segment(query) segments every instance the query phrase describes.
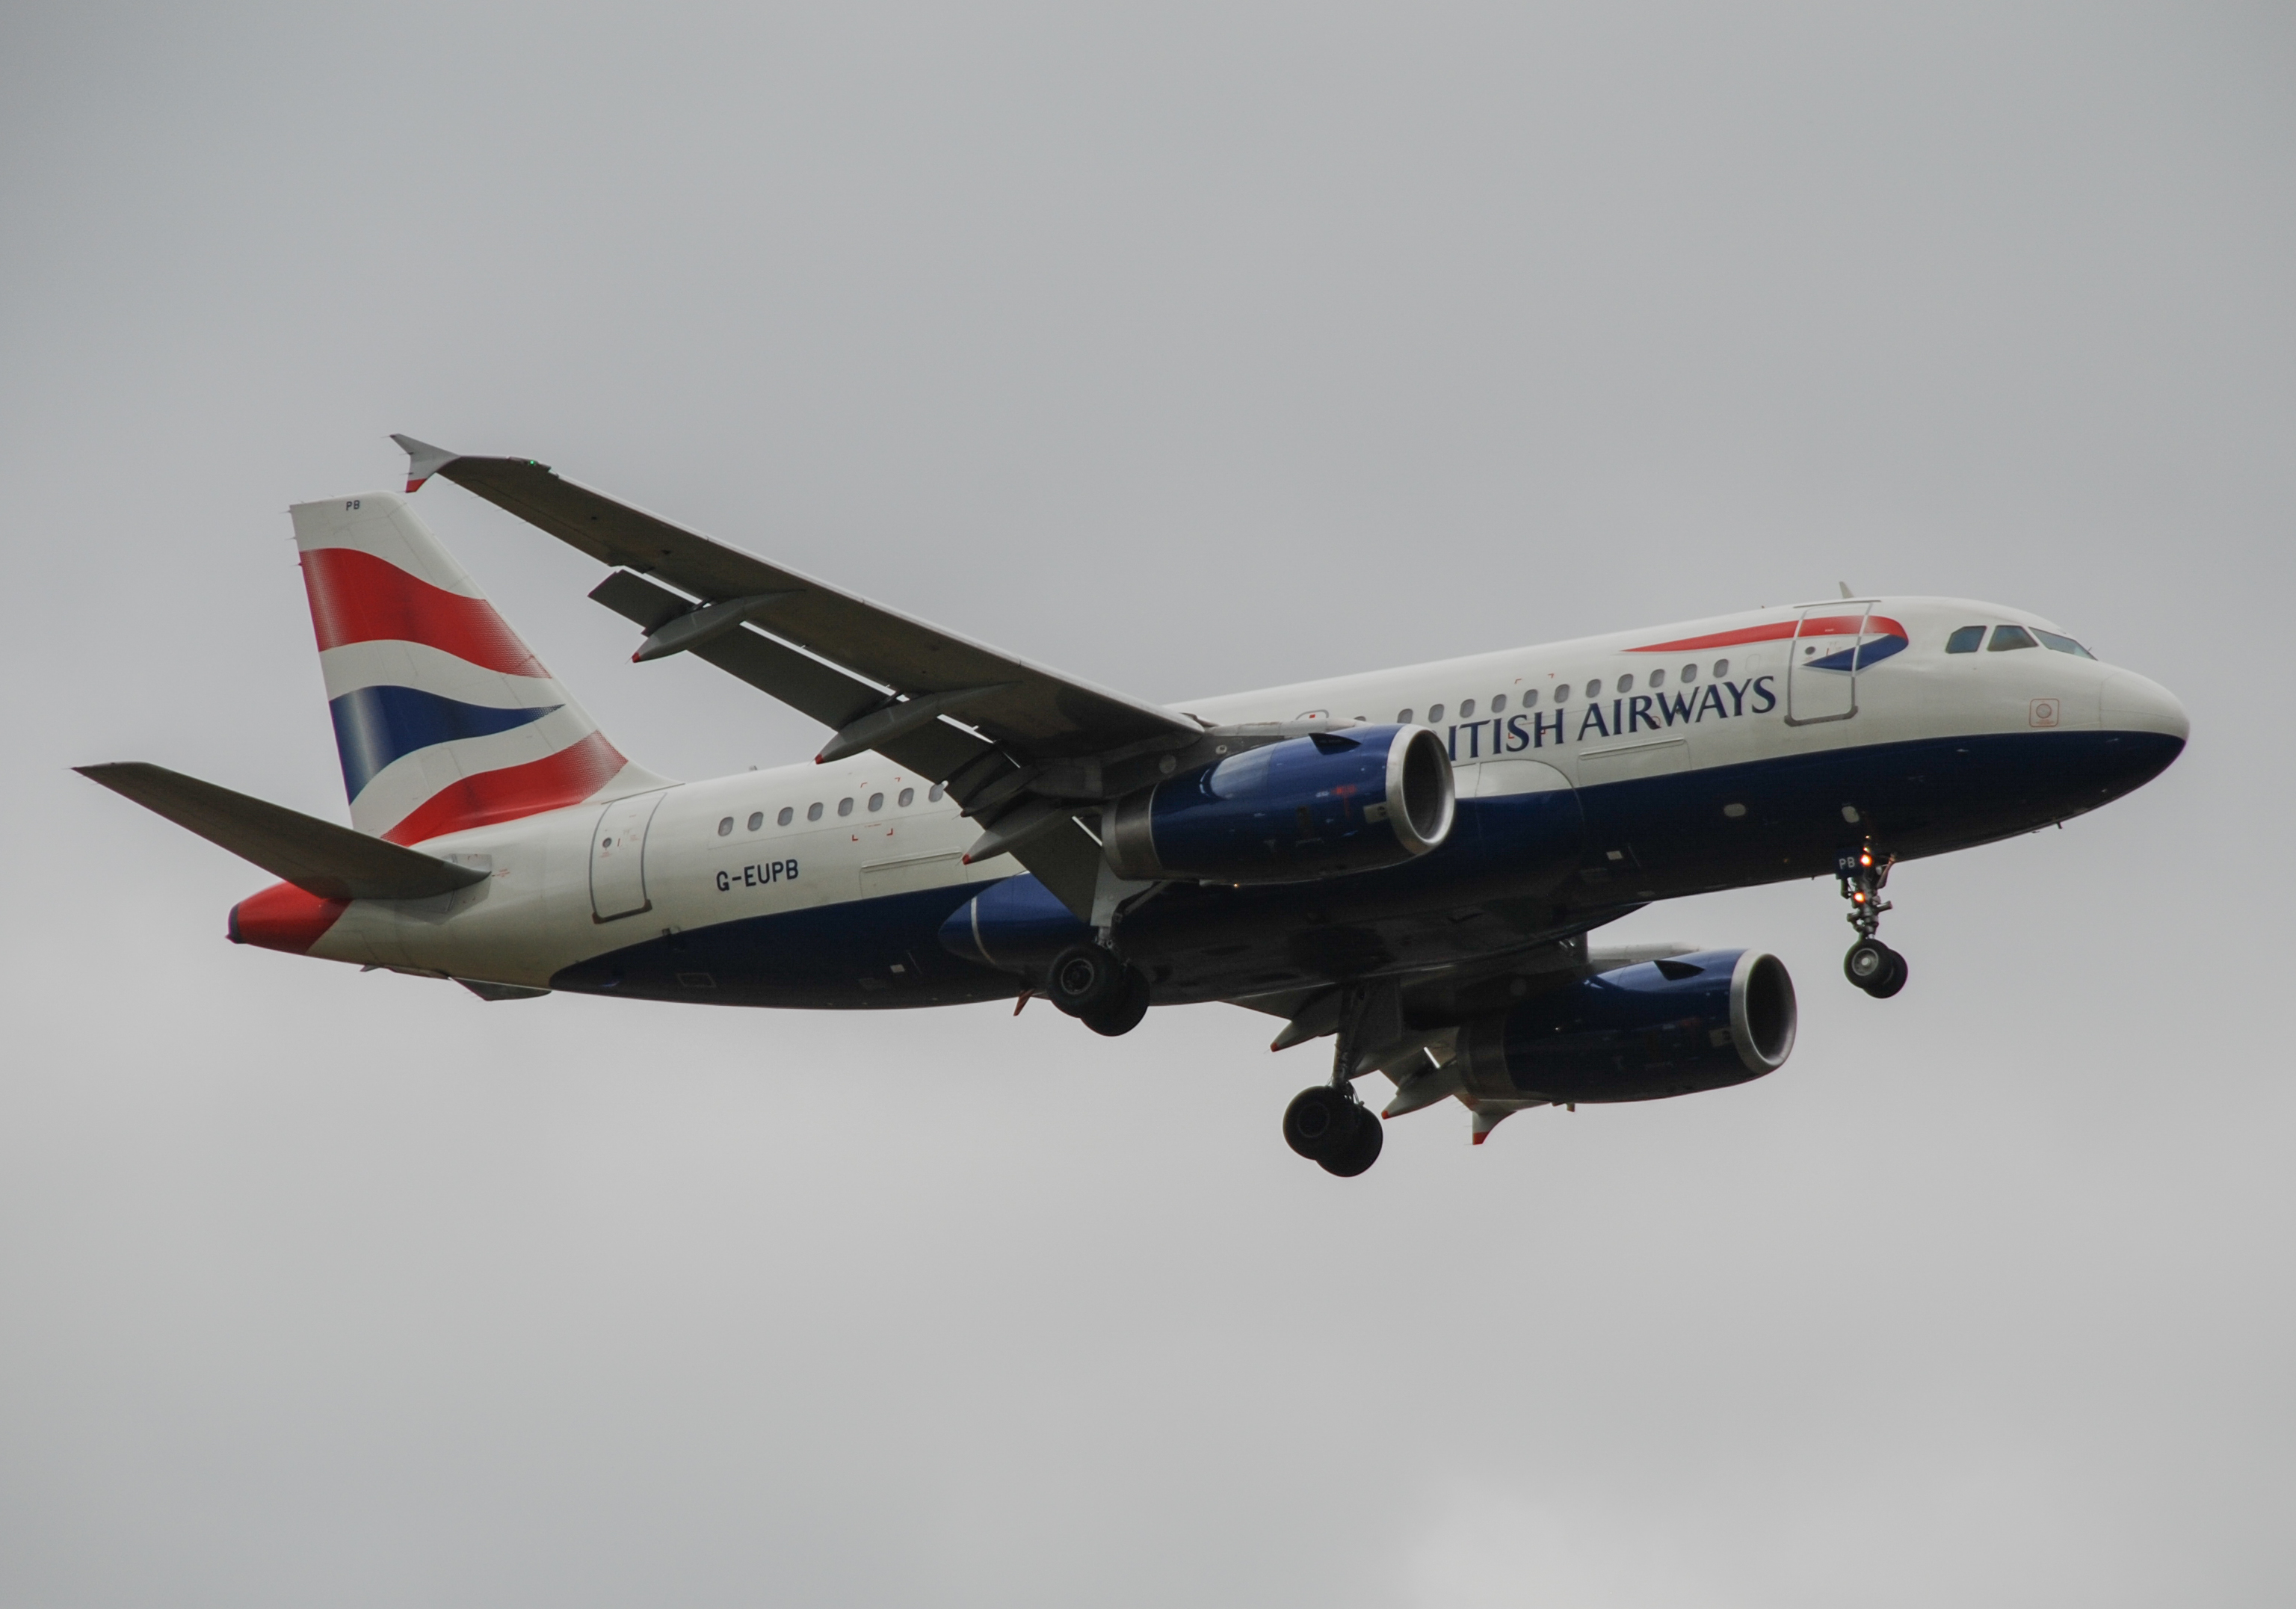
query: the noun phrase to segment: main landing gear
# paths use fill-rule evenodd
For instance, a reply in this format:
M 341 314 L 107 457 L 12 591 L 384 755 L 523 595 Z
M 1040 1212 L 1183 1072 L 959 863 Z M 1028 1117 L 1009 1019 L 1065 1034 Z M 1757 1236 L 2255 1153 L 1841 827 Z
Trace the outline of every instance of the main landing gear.
M 1283 1121 L 1283 1137 L 1293 1151 L 1338 1177 L 1351 1178 L 1366 1171 L 1379 1157 L 1383 1145 L 1383 1125 L 1379 1116 L 1364 1106 L 1349 1088 L 1323 1084 L 1301 1091 L 1287 1106 Z
M 1121 1036 L 1139 1025 L 1150 1006 L 1151 985 L 1146 976 L 1103 945 L 1089 942 L 1073 945 L 1056 956 L 1048 971 L 1045 992 L 1056 1007 L 1098 1033 L 1111 1037 Z
M 1346 989 L 1341 1005 L 1332 1076 L 1328 1083 L 1303 1090 L 1287 1105 L 1283 1121 L 1283 1137 L 1292 1150 L 1337 1177 L 1352 1178 L 1366 1171 L 1377 1160 L 1384 1145 L 1382 1117 L 1364 1106 L 1355 1094 L 1352 1081 L 1353 1065 L 1376 1005 L 1386 1004 L 1391 1015 L 1400 1009 L 1390 986 L 1384 999 L 1365 989 L 1355 987 Z
M 1887 882 L 1894 858 L 1878 858 L 1870 844 L 1857 853 L 1840 856 L 1837 866 L 1841 894 L 1853 907 L 1846 918 L 1859 935 L 1844 957 L 1844 973 L 1850 982 L 1876 998 L 1889 998 L 1902 989 L 1909 975 L 1909 965 L 1902 956 L 1879 940 L 1876 936 L 1881 915 L 1893 907 L 1879 897 Z

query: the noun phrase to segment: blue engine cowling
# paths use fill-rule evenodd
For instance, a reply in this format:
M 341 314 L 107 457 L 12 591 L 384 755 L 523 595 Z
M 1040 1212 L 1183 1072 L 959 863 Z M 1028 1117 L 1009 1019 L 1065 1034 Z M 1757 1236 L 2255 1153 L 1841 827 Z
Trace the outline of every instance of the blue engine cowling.
M 1770 955 L 1751 950 L 1716 950 L 1632 965 L 1597 974 L 1464 1027 L 1460 1037 L 1460 1074 L 1468 1093 L 1492 1099 L 1601 1103 L 1655 1099 L 1743 1083 L 1774 1071 L 1788 1059 L 1796 1036 L 1797 1010 L 1792 984 L 1784 965 Z
M 1234 882 L 1295 882 L 1393 866 L 1441 846 L 1456 816 L 1451 762 L 1440 739 L 1429 728 L 1390 725 L 1313 735 L 1254 748 L 1117 800 L 1103 817 L 1103 840 L 1109 862 L 1119 875 L 1137 881 L 1182 877 Z

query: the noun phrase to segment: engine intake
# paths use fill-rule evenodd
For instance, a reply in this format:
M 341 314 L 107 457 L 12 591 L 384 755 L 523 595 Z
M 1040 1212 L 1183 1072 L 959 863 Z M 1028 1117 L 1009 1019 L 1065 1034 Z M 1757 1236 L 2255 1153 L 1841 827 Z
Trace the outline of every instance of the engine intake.
M 1114 800 L 1104 816 L 1103 841 L 1111 866 L 1121 876 L 1140 881 L 1183 877 L 1239 882 L 1280 882 L 1316 879 L 1396 866 L 1439 848 L 1456 819 L 1456 795 L 1450 759 L 1440 740 L 1426 727 L 1383 726 L 1313 735 L 1252 749 Z
M 1636 965 L 1595 975 L 1466 1026 L 1461 1036 L 1461 1080 L 1470 1094 L 1494 1099 L 1601 1103 L 1655 1099 L 1741 1084 L 1783 1066 L 1794 1044 L 1798 1017 L 1793 987 L 1784 964 L 1766 952 L 1717 950 Z

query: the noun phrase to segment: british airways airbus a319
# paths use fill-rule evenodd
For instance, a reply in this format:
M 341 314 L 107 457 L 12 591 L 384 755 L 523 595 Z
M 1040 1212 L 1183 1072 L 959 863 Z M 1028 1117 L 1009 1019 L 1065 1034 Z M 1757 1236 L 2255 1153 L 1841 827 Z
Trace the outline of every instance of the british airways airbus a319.
M 345 828 L 144 763 L 87 766 L 84 774 L 282 878 L 232 909 L 233 941 L 459 982 L 488 1001 L 565 991 L 720 1006 L 895 1008 L 1041 997 L 1099 1035 L 1127 1033 L 1155 1006 L 1228 1001 L 1280 1019 L 1275 1048 L 1334 1038 L 1332 1073 L 1291 1101 L 1282 1129 L 1293 1151 L 1341 1177 L 1369 1168 L 1384 1134 L 1355 1088 L 1374 1071 L 1394 1082 L 1388 1119 L 1455 1099 L 1472 1114 L 1472 1138 L 1526 1107 L 1663 1098 L 1743 1083 L 1782 1066 L 1796 1039 L 1794 987 L 1776 957 L 1748 950 L 1592 948 L 1589 933 L 1651 901 L 1783 880 L 1832 876 L 1849 907 L 1849 981 L 1882 999 L 1906 985 L 1908 964 L 1877 937 L 1891 866 L 2062 823 L 2139 787 L 2177 759 L 2189 727 L 2177 699 L 2024 610 L 1946 597 L 1840 598 L 1160 707 L 1046 669 L 684 529 L 518 458 L 459 456 L 400 436 L 412 461 L 406 491 L 327 499 L 291 510 L 353 821 Z M 691 653 L 833 729 L 814 762 L 680 784 L 628 760 L 528 649 L 417 515 L 408 497 L 438 474 L 612 567 L 591 595 L 644 632 L 637 661 Z

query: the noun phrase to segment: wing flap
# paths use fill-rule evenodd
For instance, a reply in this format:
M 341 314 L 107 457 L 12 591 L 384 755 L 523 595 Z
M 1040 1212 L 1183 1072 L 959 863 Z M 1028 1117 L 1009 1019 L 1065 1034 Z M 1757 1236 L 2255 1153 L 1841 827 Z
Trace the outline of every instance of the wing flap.
M 122 762 L 76 768 L 80 774 L 322 899 L 417 899 L 443 895 L 486 880 L 486 871 L 456 864 L 148 763 Z

